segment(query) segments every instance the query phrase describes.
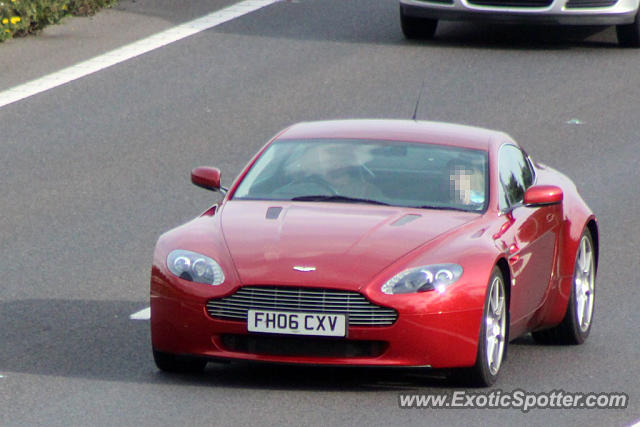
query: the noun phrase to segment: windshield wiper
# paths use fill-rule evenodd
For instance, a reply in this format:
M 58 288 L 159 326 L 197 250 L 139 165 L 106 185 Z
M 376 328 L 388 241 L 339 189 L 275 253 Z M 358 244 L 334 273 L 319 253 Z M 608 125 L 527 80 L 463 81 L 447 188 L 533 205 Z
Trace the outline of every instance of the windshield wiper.
M 410 206 L 413 208 L 420 209 L 424 209 L 445 210 L 450 210 L 466 212 L 470 212 L 473 213 L 478 211 L 475 210 L 462 208 L 458 207 L 450 206 L 444 206 L 426 205 L 422 205 L 420 206 Z
M 329 201 L 353 203 L 364 203 L 382 205 L 388 205 L 390 204 L 379 201 L 370 199 L 350 197 L 338 195 L 306 195 L 292 198 L 291 201 Z

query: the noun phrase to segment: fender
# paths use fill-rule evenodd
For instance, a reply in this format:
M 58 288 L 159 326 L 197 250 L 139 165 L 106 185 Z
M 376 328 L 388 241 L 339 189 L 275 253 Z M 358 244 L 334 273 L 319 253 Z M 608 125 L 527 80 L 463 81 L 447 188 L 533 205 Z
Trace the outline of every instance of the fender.
M 385 295 L 380 290 L 382 284 L 401 271 L 423 265 L 446 263 L 456 263 L 463 267 L 464 272 L 460 280 L 447 289 L 441 297 L 435 298 L 425 298 L 422 303 L 416 303 L 415 312 L 427 313 L 433 310 L 438 311 L 442 309 L 441 302 L 455 300 L 455 304 L 448 305 L 458 311 L 471 310 L 483 307 L 490 277 L 493 269 L 504 256 L 495 246 L 492 236 L 495 231 L 489 229 L 490 218 L 486 215 L 452 230 L 444 233 L 407 254 L 385 268 L 375 276 L 368 286 L 361 290 L 373 301 L 382 305 L 389 305 L 391 299 L 403 297 L 399 295 Z

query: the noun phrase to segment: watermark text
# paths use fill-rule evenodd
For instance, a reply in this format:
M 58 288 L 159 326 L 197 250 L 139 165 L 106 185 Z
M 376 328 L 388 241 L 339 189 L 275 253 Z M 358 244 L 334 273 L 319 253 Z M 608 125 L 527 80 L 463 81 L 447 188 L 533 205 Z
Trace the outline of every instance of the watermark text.
M 624 409 L 628 407 L 629 396 L 625 393 L 610 392 L 606 393 L 591 393 L 569 392 L 562 390 L 536 393 L 518 389 L 508 392 L 499 389 L 485 392 L 472 392 L 461 390 L 440 393 L 422 394 L 399 394 L 398 401 L 400 408 L 450 408 L 457 409 L 462 408 L 485 409 L 518 409 L 525 413 L 533 409 Z

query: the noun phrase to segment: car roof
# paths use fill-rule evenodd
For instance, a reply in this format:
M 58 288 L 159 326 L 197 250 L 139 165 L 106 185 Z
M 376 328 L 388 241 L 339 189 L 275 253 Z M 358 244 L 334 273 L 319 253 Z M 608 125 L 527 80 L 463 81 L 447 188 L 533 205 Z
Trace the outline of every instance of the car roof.
M 349 120 L 340 120 L 305 122 L 295 124 L 282 132 L 277 139 L 322 139 L 326 138 L 337 139 L 364 139 L 387 140 L 446 145 L 483 150 L 488 150 L 491 144 L 499 141 L 512 140 L 508 135 L 502 132 L 478 127 L 440 122 L 405 120 L 373 119 L 351 119 Z

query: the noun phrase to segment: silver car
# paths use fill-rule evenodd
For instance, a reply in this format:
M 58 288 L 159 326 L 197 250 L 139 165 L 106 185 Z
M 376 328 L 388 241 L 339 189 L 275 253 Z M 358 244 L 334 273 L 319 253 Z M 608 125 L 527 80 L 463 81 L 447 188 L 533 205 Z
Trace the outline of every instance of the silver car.
M 407 39 L 428 39 L 433 37 L 439 20 L 481 20 L 487 22 L 577 25 L 616 25 L 618 41 L 622 46 L 633 47 L 640 47 L 640 24 L 638 14 L 639 0 L 400 0 L 400 14 L 402 30 Z

